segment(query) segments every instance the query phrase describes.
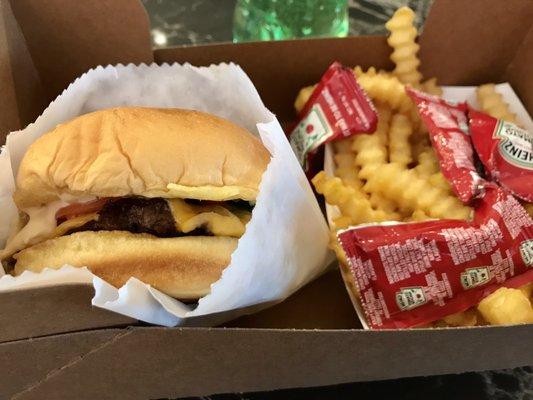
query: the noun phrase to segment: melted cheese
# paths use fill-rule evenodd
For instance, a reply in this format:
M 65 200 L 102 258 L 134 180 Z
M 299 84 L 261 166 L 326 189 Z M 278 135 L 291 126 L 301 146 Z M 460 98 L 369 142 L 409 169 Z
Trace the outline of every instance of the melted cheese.
M 51 235 L 47 239 L 58 237 L 64 235 L 71 230 L 82 226 L 91 221 L 98 219 L 98 213 L 91 213 L 73 218 L 65 221 L 55 228 Z
M 68 203 L 61 201 L 57 201 L 42 207 L 34 207 L 24 210 L 29 218 L 27 224 L 23 226 L 20 230 L 11 237 L 7 244 L 5 249 L 0 254 L 0 259 L 5 258 L 24 248 L 37 243 L 49 237 L 56 227 L 56 220 L 55 215 L 60 208 L 65 207 Z
M 190 204 L 181 199 L 167 200 L 173 215 L 176 225 L 177 230 L 184 233 L 188 233 L 199 228 L 204 228 L 209 232 L 216 236 L 220 236 L 241 237 L 244 233 L 246 224 L 250 219 L 252 215 L 248 212 L 243 210 L 233 213 L 222 205 L 214 204 Z
M 25 209 L 25 211 L 28 216 L 28 222 L 12 234 L 8 240 L 5 249 L 0 252 L 0 260 L 4 259 L 25 248 L 43 241 L 63 235 L 70 230 L 79 227 L 92 220 L 97 219 L 98 215 L 95 213 L 82 216 L 68 220 L 57 226 L 57 224 L 55 216 L 58 210 L 68 205 L 66 201 L 56 201 L 45 206 Z M 86 201 L 86 198 L 81 199 Z
M 168 197 L 177 198 L 184 198 L 200 200 L 223 201 L 241 199 L 239 200 L 254 201 L 258 194 L 256 190 L 244 187 L 236 186 L 226 186 L 220 187 L 207 185 L 207 186 L 190 187 L 177 184 L 167 184 L 168 193 Z

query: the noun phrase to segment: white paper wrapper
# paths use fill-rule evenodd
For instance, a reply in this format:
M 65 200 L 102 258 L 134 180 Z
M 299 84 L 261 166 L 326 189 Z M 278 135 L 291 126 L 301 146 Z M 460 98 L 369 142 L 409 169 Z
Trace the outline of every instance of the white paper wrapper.
M 211 293 L 200 300 L 196 308 L 184 304 L 133 278 L 118 290 L 90 273 L 87 269 L 66 266 L 59 270 L 46 270 L 39 274 L 25 272 L 19 277 L 3 276 L 0 280 L 0 291 L 4 291 L 70 283 L 93 283 L 96 293 L 92 301 L 94 305 L 151 323 L 168 326 L 185 325 L 214 325 L 282 300 L 325 270 L 332 258 L 328 248 L 328 228 L 310 187 L 275 116 L 266 109 L 252 83 L 240 67 L 233 64 L 224 64 L 203 68 L 176 64 L 168 65 L 99 67 L 86 73 L 67 88 L 44 112 L 36 121 L 25 129 L 10 134 L 0 156 L 0 248 L 4 246 L 9 224 L 17 212 L 11 198 L 15 187 L 14 178 L 21 160 L 29 145 L 39 137 L 56 126 L 77 116 L 100 109 L 119 106 L 177 107 L 205 111 L 228 119 L 258 135 L 273 157 L 262 179 L 260 190 L 251 220 L 220 280 L 212 285 Z
M 501 94 L 505 102 L 509 104 L 510 111 L 516 114 L 518 123 L 524 127 L 528 131 L 533 132 L 533 124 L 532 119 L 516 94 L 508 83 L 503 83 L 495 86 L 497 92 Z M 452 101 L 460 102 L 467 101 L 471 106 L 475 108 L 479 107 L 477 102 L 476 93 L 476 86 L 443 86 L 443 98 Z M 333 147 L 328 143 L 325 150 L 324 165 L 325 172 L 329 175 L 333 175 L 335 167 Z M 364 312 L 359 301 L 355 298 L 353 293 L 349 291 L 351 299 L 362 325 L 365 329 L 369 329 L 366 320 Z M 333 225 L 333 220 L 341 214 L 337 207 L 326 204 L 326 208 L 327 220 L 330 225 Z

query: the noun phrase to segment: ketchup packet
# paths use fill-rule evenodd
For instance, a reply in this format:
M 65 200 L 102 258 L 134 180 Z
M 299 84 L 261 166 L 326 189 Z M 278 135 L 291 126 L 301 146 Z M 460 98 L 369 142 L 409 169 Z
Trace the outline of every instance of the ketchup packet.
M 471 138 L 476 151 L 490 178 L 497 182 L 516 196 L 528 202 L 533 202 L 533 134 L 511 123 L 496 119 L 483 113 L 470 109 L 469 111 Z
M 474 199 L 481 196 L 486 183 L 477 172 L 474 160 L 474 152 L 469 134 L 468 121 L 466 115 L 467 107 L 466 103 L 451 104 L 439 97 L 427 94 L 408 87 L 407 92 L 417 106 L 420 115 L 428 130 L 431 141 L 439 160 L 441 171 L 450 184 L 457 197 L 464 203 L 469 203 Z
M 377 113 L 371 101 L 363 90 L 357 83 L 352 70 L 344 67 L 339 62 L 334 62 L 323 75 L 300 114 L 300 120 L 290 134 L 289 141 L 300 163 L 307 172 L 309 162 L 315 151 L 324 143 L 348 137 L 358 133 L 371 133 L 375 131 L 377 124 Z
M 533 221 L 524 209 L 512 195 L 493 184 L 489 184 L 476 210 L 473 222 L 450 220 L 429 221 L 418 223 L 377 224 L 351 228 L 338 232 L 338 237 L 349 263 L 350 271 L 359 290 L 361 300 L 370 328 L 406 328 L 429 323 L 454 313 L 466 310 L 500 287 L 518 287 L 533 281 Z

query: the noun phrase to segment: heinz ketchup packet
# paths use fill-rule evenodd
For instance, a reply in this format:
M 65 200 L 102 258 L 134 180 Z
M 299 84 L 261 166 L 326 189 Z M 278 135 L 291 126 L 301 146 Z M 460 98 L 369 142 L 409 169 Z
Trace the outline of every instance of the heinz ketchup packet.
M 323 75 L 300 114 L 300 120 L 289 136 L 290 143 L 301 165 L 307 170 L 309 165 L 308 159 L 318 147 L 327 142 L 345 138 L 358 133 L 370 133 L 375 131 L 377 124 L 377 113 L 372 103 L 364 91 L 357 83 L 352 70 L 344 67 L 339 62 L 334 62 Z
M 498 120 L 486 114 L 470 109 L 469 111 L 471 138 L 476 151 L 488 174 L 494 180 L 520 198 L 529 202 L 533 202 L 533 134 L 511 123 L 502 120 Z
M 466 114 L 467 107 L 466 103 L 452 104 L 439 97 L 427 94 L 408 87 L 407 92 L 417 106 L 420 115 L 428 130 L 433 147 L 439 160 L 441 171 L 448 181 L 457 197 L 464 203 L 469 203 L 474 199 L 482 195 L 485 182 L 478 173 L 475 166 L 473 148 L 471 142 Z
M 357 286 L 370 328 L 406 328 L 424 324 L 440 319 L 447 315 L 466 310 L 503 285 L 507 287 L 518 287 L 533 281 L 533 221 L 514 197 L 495 185 L 488 184 L 485 194 L 476 209 L 473 222 L 450 220 L 429 221 L 418 223 L 384 223 L 350 228 L 338 233 L 338 238 L 347 256 L 351 273 Z

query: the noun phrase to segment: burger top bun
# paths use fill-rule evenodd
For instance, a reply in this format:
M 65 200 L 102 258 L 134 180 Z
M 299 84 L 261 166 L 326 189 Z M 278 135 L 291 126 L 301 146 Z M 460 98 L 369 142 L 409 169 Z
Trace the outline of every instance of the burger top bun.
M 30 146 L 21 163 L 17 178 L 17 188 L 13 198 L 20 209 L 48 204 L 66 195 L 78 196 L 117 197 L 133 195 L 170 198 L 174 197 L 220 201 L 235 199 L 255 200 L 262 175 L 270 161 L 270 154 L 258 139 L 246 130 L 224 119 L 202 112 L 178 109 L 163 109 L 130 107 L 101 110 L 78 117 L 45 134 Z

